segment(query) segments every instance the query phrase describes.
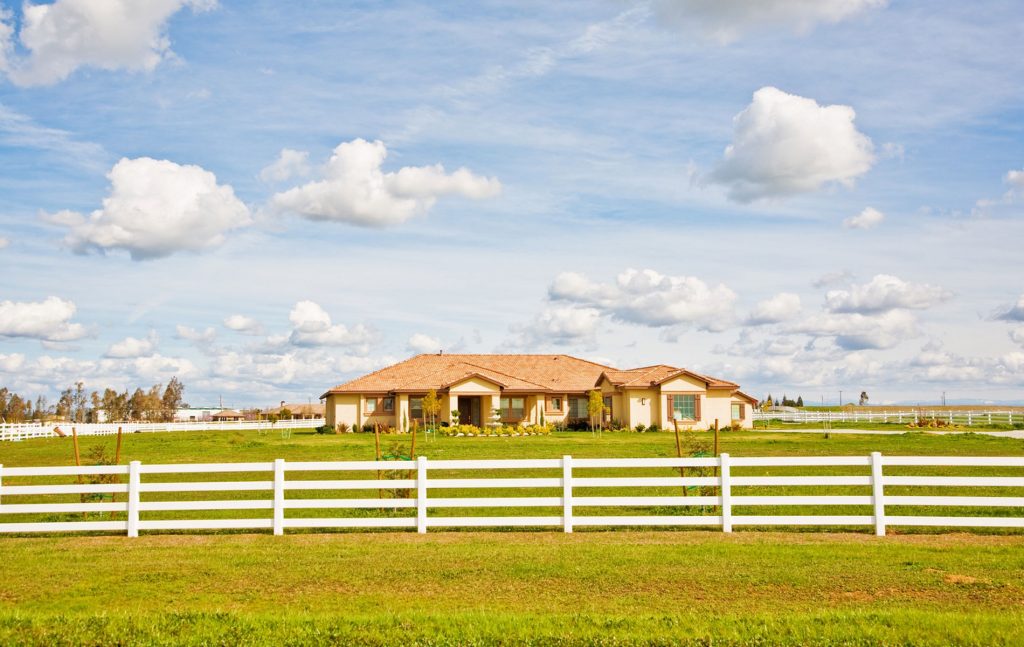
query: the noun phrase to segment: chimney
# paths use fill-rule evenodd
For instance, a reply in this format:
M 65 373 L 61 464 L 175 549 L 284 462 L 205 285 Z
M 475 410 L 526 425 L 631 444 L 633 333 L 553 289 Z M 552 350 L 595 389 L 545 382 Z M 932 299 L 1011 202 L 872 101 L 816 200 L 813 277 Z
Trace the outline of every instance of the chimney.
M 280 407 L 283 408 L 285 407 L 285 401 L 283 400 L 281 401 L 280 402 Z

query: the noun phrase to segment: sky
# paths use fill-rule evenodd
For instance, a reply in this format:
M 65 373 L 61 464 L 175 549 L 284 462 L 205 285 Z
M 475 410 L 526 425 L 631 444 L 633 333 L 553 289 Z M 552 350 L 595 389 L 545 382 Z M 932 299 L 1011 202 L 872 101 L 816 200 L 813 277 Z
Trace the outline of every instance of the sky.
M 621 368 L 666 363 L 736 381 L 748 392 L 832 403 L 865 392 L 877 403 L 1024 402 L 1024 56 L 1024 6 L 1014 0 L 970 3 L 886 0 L 594 0 L 590 2 L 247 2 L 224 0 L 66 0 L 38 3 L 3 1 L 0 11 L 0 386 L 50 398 L 76 380 L 93 389 L 142 387 L 180 377 L 191 405 L 262 406 L 315 399 L 333 385 L 421 352 L 563 352 Z

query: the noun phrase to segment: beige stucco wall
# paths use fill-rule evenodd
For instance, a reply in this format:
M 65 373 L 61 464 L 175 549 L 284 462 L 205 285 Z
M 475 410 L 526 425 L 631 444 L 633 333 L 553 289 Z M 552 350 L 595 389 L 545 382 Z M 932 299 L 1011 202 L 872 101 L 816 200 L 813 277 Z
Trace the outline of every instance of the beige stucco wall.
M 325 401 L 325 424 L 329 426 L 334 426 L 340 423 L 344 423 L 350 425 L 356 424 L 359 408 L 360 396 L 352 394 L 330 394 Z
M 636 390 L 627 390 L 624 394 L 628 409 L 628 423 L 630 428 L 634 428 L 639 424 L 649 427 L 652 421 L 656 422 L 659 409 L 657 405 L 658 393 L 653 389 L 638 389 Z
M 477 377 L 471 377 L 457 384 L 453 385 L 449 388 L 449 393 L 456 394 L 488 395 L 498 393 L 500 393 L 500 387 L 493 383 Z

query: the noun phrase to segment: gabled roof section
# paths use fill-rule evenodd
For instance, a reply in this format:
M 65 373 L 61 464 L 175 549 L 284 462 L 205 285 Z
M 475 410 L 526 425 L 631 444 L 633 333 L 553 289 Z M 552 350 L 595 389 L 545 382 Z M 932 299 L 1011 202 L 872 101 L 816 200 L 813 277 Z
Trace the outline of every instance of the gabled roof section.
M 336 393 L 423 392 L 433 389 L 441 391 L 474 375 L 487 379 L 509 391 L 554 392 L 582 392 L 593 388 L 598 377 L 603 371 L 616 370 L 610 367 L 566 355 L 510 354 L 432 354 L 419 355 L 330 389 L 325 395 Z
M 738 384 L 699 374 L 689 370 L 662 364 L 625 370 L 616 370 L 606 371 L 599 376 L 598 383 L 606 377 L 614 386 L 624 388 L 646 388 L 653 387 L 680 376 L 688 376 L 704 382 L 710 389 L 737 389 Z

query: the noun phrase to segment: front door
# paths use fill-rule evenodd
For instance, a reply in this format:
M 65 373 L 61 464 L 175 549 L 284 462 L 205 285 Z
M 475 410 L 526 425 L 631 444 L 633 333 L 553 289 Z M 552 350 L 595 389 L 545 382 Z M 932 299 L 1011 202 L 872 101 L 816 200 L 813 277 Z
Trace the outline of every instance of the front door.
M 481 422 L 480 417 L 480 409 L 481 405 L 479 396 L 460 396 L 458 402 L 460 423 L 473 425 L 479 427 Z

